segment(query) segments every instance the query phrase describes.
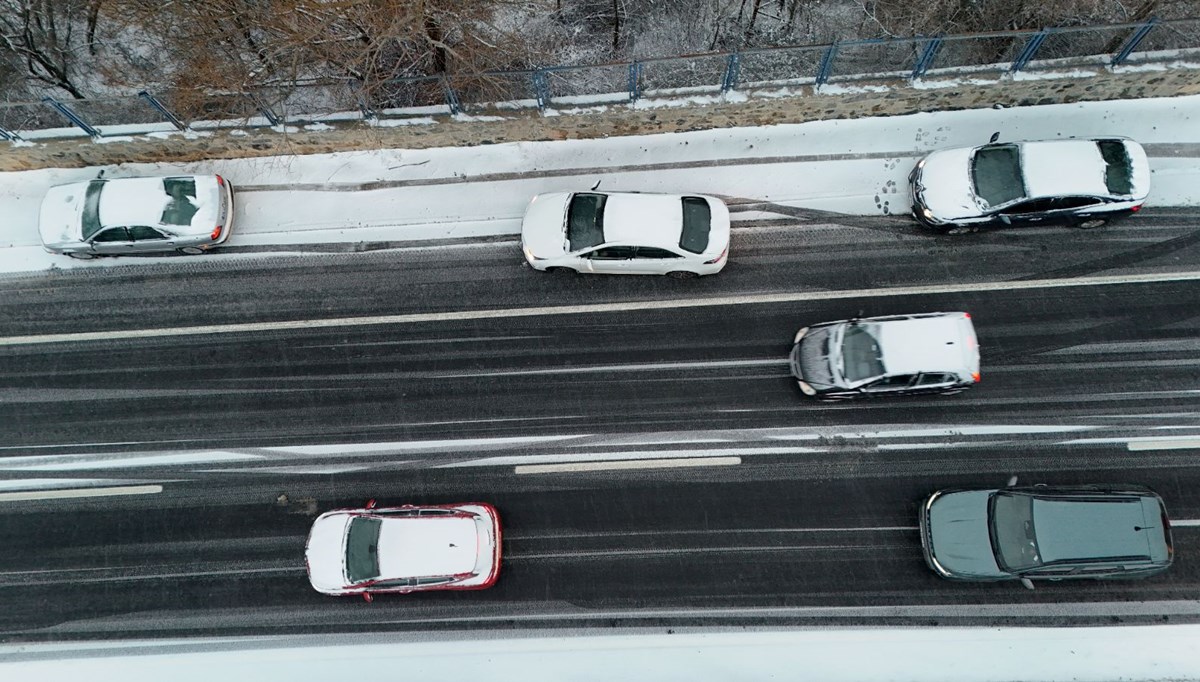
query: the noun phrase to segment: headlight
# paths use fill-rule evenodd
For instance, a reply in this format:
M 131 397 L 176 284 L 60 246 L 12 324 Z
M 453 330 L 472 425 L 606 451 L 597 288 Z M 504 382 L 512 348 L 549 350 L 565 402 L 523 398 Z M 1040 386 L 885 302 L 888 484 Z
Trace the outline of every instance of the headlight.
M 536 261 L 544 260 L 546 259 L 537 256 L 532 252 L 528 246 L 522 245 L 522 249 L 525 256 L 527 260 L 531 262 Z
M 917 163 L 916 168 L 918 169 L 922 169 L 925 165 L 927 160 L 923 158 Z
M 927 219 L 932 221 L 934 218 L 932 211 L 925 207 L 922 211 L 923 216 Z
M 798 385 L 801 391 L 806 395 L 810 396 L 814 396 L 818 393 L 812 386 L 807 383 L 803 381 L 797 381 Z
M 806 334 L 809 329 L 810 328 L 806 327 L 801 329 L 794 335 L 793 343 L 799 343 Z

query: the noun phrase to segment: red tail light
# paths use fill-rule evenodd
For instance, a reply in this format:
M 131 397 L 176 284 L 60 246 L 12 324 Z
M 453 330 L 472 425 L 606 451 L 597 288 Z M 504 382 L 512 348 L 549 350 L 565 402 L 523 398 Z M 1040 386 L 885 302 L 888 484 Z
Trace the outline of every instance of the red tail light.
M 1139 211 L 1142 206 L 1143 205 L 1136 205 L 1132 207 L 1131 206 L 1130 212 L 1135 212 Z
M 971 375 L 973 380 L 977 383 L 981 380 L 981 376 L 980 372 L 975 372 Z
M 225 183 L 224 179 L 220 175 L 216 175 L 216 179 L 217 181 L 219 186 L 223 187 Z
M 728 245 L 725 248 L 719 256 L 709 261 L 705 261 L 704 264 L 715 264 L 719 262 L 725 258 L 727 254 L 728 250 Z
M 217 240 L 220 236 L 223 229 L 223 225 L 218 225 L 213 230 L 210 235 L 210 239 Z
M 971 319 L 971 317 L 970 313 L 964 312 L 963 314 L 966 319 Z

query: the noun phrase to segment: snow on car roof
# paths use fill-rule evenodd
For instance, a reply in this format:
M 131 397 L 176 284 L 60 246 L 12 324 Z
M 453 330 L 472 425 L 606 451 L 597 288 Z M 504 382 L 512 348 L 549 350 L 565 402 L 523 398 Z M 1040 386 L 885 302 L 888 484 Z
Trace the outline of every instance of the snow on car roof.
M 626 244 L 664 248 L 678 251 L 682 229 L 683 212 L 681 195 L 610 193 L 605 206 L 604 223 L 604 238 L 606 243 Z
M 220 192 L 215 176 L 185 176 L 181 180 L 195 180 L 195 197 L 181 194 L 175 198 L 168 194 L 165 183 L 166 178 L 159 177 L 110 179 L 106 182 L 101 193 L 99 208 L 100 223 L 106 226 L 120 226 L 143 225 L 157 227 L 169 233 L 179 235 L 202 235 L 210 233 L 218 223 L 220 207 Z M 187 225 L 164 221 L 164 212 L 170 209 L 177 215 L 191 214 Z
M 1089 140 L 1055 140 L 1020 143 L 1023 171 L 1029 198 L 1066 195 L 1107 196 L 1111 194 L 1105 182 L 1105 162 L 1095 141 Z
M 883 363 L 888 375 L 911 374 L 922 372 L 954 372 L 961 375 L 975 370 L 964 366 L 963 347 L 969 342 L 965 337 L 960 315 L 940 315 L 932 317 L 877 322 Z
M 479 530 L 474 517 L 438 517 L 384 518 L 379 537 L 378 557 L 381 578 L 395 578 L 450 575 L 472 572 L 476 566 L 480 543 Z

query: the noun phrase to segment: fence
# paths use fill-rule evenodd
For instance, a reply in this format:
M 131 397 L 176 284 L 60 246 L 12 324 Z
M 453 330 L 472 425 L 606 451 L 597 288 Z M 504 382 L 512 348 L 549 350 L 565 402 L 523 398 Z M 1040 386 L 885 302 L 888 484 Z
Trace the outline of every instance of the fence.
M 995 75 L 1170 61 L 1192 52 L 1200 55 L 1200 19 L 1153 21 L 1149 22 L 960 35 L 838 41 L 832 44 L 749 49 L 731 53 L 708 53 L 585 66 L 556 66 L 517 71 L 413 77 L 387 81 L 366 92 L 353 81 L 324 81 L 265 87 L 237 93 L 211 93 L 198 100 L 142 92 L 128 96 L 61 101 L 48 97 L 39 102 L 0 103 L 0 140 L 77 135 L 99 137 L 159 131 L 308 124 L 328 121 L 390 118 L 528 108 L 546 109 L 552 105 L 593 105 L 635 101 L 646 96 L 675 97 L 804 85 L 820 86 L 868 79 L 917 79 L 966 73 Z

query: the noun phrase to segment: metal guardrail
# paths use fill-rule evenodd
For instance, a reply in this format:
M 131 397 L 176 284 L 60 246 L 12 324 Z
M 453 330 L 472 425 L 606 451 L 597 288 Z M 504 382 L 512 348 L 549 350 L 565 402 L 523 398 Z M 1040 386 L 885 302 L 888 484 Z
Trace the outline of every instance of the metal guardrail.
M 1038 31 L 1002 31 L 963 35 L 847 40 L 826 44 L 747 49 L 730 53 L 704 53 L 581 66 L 547 66 L 521 71 L 423 76 L 388 80 L 367 91 L 353 81 L 326 81 L 263 87 L 236 93 L 212 93 L 197 102 L 177 103 L 144 90 L 132 96 L 72 100 L 69 105 L 56 99 L 0 104 L 0 139 L 16 142 L 38 131 L 64 131 L 63 122 L 93 139 L 107 135 L 130 134 L 137 125 L 155 125 L 169 129 L 274 126 L 330 120 L 358 120 L 432 113 L 458 114 L 483 109 L 549 108 L 553 105 L 635 102 L 651 93 L 667 96 L 725 93 L 735 89 L 820 85 L 866 78 L 918 79 L 957 70 L 992 71 L 999 75 L 1069 66 L 1071 62 L 1112 67 L 1125 64 L 1136 58 L 1167 60 L 1172 50 L 1200 49 L 1200 19 L 1161 21 L 1153 18 L 1144 22 L 1097 26 L 1044 28 Z

